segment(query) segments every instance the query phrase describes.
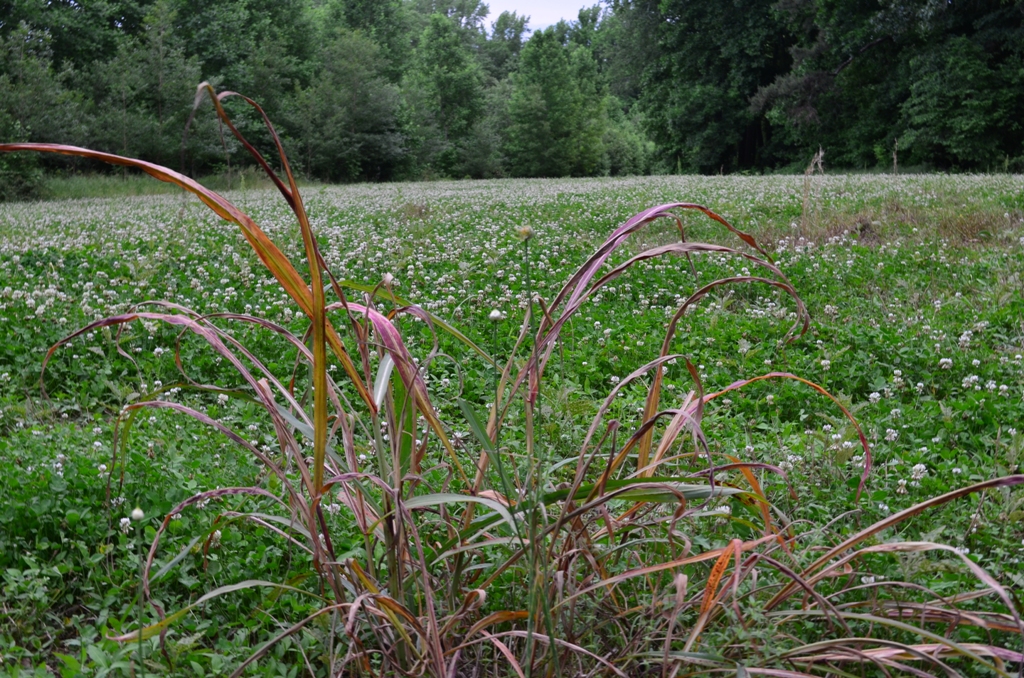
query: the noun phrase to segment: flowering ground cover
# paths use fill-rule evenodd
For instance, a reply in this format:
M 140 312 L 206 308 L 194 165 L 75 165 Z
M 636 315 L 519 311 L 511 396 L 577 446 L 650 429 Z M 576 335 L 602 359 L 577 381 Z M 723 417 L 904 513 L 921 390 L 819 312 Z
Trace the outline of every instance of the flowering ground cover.
M 461 182 L 309 188 L 304 197 L 327 267 L 356 299 L 379 284 L 454 326 L 500 364 L 524 365 L 529 353 L 517 347 L 531 292 L 548 301 L 618 224 L 651 205 L 678 200 L 701 203 L 756 237 L 797 291 L 812 319 L 808 333 L 785 343 L 800 309 L 784 289 L 743 284 L 715 288 L 680 319 L 665 368 L 663 401 L 681 407 L 698 379 L 705 394 L 770 371 L 801 375 L 836 396 L 836 403 L 797 380 L 762 380 L 707 402 L 699 434 L 680 437 L 657 473 L 675 476 L 704 472 L 711 457 L 765 465 L 720 472 L 722 487 L 739 488 L 753 477 L 771 506 L 771 523 L 812 534 L 808 554 L 932 497 L 1018 471 L 1024 441 L 1024 180 L 1018 176 L 777 176 Z M 239 232 L 191 197 L 163 196 L 0 205 L 0 562 L 3 614 L 0 618 L 0 671 L 66 675 L 127 675 L 137 670 L 139 645 L 109 639 L 138 629 L 139 555 L 164 528 L 149 598 L 168 612 L 184 609 L 163 639 L 151 634 L 141 648 L 148 671 L 170 675 L 219 675 L 239 665 L 258 646 L 318 609 L 305 596 L 319 590 L 308 554 L 279 535 L 289 526 L 252 516 L 267 498 L 211 495 L 177 511 L 195 493 L 240 485 L 281 492 L 278 478 L 237 443 L 171 407 L 125 410 L 148 397 L 190 408 L 233 430 L 268 457 L 281 454 L 274 425 L 227 360 L 202 341 L 156 319 L 91 329 L 56 348 L 43 373 L 46 351 L 78 328 L 146 301 L 164 301 L 217 317 L 226 331 L 281 380 L 295 379 L 298 401 L 308 398 L 308 375 L 296 348 L 267 325 L 244 322 L 236 316 L 257 316 L 302 336 L 310 321 L 258 261 Z M 631 432 L 641 425 L 652 376 L 628 377 L 658 356 L 667 323 L 693 291 L 716 279 L 754 275 L 756 264 L 735 254 L 712 252 L 641 260 L 594 294 L 563 329 L 531 418 L 511 406 L 496 448 L 525 503 L 527 477 L 553 493 L 569 488 L 593 419 L 613 389 L 605 419 Z M 715 559 L 650 574 L 612 593 L 587 588 L 622 573 L 760 538 L 767 528 L 756 500 L 726 492 L 686 514 L 663 516 L 664 533 L 614 534 L 624 520 L 604 514 L 597 567 L 560 574 L 580 605 L 565 620 L 564 641 L 602 658 L 579 654 L 580 667 L 659 675 L 670 657 L 697 672 L 684 628 L 706 612 L 700 602 L 688 619 L 685 580 L 708 582 Z M 971 609 L 979 565 L 1009 591 L 1024 589 L 1024 493 L 1016 487 L 993 487 L 927 511 L 871 536 L 870 545 L 899 541 L 948 543 L 955 552 L 869 552 L 834 575 L 844 595 L 859 587 L 862 600 L 921 601 L 880 586 L 889 580 L 912 582 Z M 462 340 L 412 315 L 395 321 L 423 374 L 433 405 L 463 465 L 472 470 L 480 445 L 463 403 L 484 413 L 494 401 L 496 369 Z M 707 627 L 697 647 L 714 647 L 734 665 L 810 667 L 784 655 L 795 639 L 809 643 L 822 637 L 822 620 L 793 623 L 783 639 L 754 612 L 737 606 L 728 623 Z M 246 670 L 261 675 L 322 674 L 341 633 L 324 621 L 289 634 Z M 332 495 L 323 504 L 337 561 L 382 570 L 386 551 L 363 531 L 344 497 Z M 228 194 L 296 262 L 304 246 L 293 216 L 276 191 Z M 1006 605 L 997 598 L 984 607 L 986 622 L 950 631 L 935 618 L 938 636 L 1021 651 Z M 465 608 L 470 624 L 490 612 L 525 609 L 524 574 L 514 566 L 491 576 L 484 559 L 472 567 L 491 578 L 486 599 Z M 441 443 L 420 427 L 423 460 L 418 482 L 450 495 L 467 491 Z M 612 253 L 601 274 L 650 248 L 680 240 L 675 223 L 664 218 Z M 725 229 L 701 215 L 681 214 L 687 241 L 736 243 Z M 386 463 L 356 430 L 351 463 L 370 476 Z M 285 582 L 296 590 L 239 589 L 193 606 L 206 592 L 251 579 Z M 500 666 L 498 645 L 476 645 L 485 666 Z M 506 649 L 522 661 L 528 643 L 509 631 Z M 842 408 L 854 415 L 870 446 L 870 465 L 855 427 Z M 613 514 L 634 505 L 624 496 L 606 505 Z M 849 613 L 871 638 L 883 631 Z M 562 657 L 567 676 L 584 670 Z M 495 487 L 495 506 L 513 506 Z M 373 675 L 376 656 L 361 669 Z

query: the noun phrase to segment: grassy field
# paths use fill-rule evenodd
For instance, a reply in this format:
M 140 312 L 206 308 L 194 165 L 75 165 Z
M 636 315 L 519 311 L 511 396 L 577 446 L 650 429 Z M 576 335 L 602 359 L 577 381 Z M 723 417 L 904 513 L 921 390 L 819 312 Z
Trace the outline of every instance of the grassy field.
M 381 310 L 396 309 L 387 289 L 464 332 L 464 340 L 407 312 L 393 316 L 452 448 L 419 418 L 407 417 L 400 380 L 392 379 L 385 422 L 369 414 L 336 360 L 327 369 L 337 385 L 329 473 L 339 478 L 320 506 L 326 564 L 288 495 L 314 445 L 297 411 L 312 406 L 310 371 L 284 329 L 301 339 L 310 322 L 257 259 L 239 231 L 185 194 L 0 204 L 0 672 L 12 675 L 227 675 L 274 636 L 290 631 L 247 668 L 246 675 L 397 675 L 397 668 L 445 675 L 692 675 L 763 668 L 780 675 L 1015 674 L 1023 640 L 1005 594 L 1024 590 L 1024 490 L 994 485 L 889 524 L 881 522 L 933 497 L 1018 472 L 1024 440 L 1024 176 L 649 177 L 617 180 L 532 180 L 312 187 L 303 193 L 325 262 L 354 302 L 384 280 Z M 795 289 L 811 318 L 808 332 L 785 343 L 802 307 L 781 287 L 743 281 L 714 288 L 678 321 L 656 408 L 644 415 L 668 322 L 692 292 L 717 279 L 771 274 L 758 261 L 721 251 L 640 260 L 595 292 L 562 329 L 532 409 L 506 387 L 501 433 L 483 433 L 500 377 L 469 341 L 514 375 L 526 366 L 539 317 L 525 321 L 532 291 L 547 304 L 618 225 L 647 207 L 678 200 L 703 204 L 755 237 Z M 56 348 L 43 373 L 48 348 L 83 326 L 150 301 L 166 301 L 209 315 L 243 368 L 275 375 L 294 400 L 277 395 L 282 418 L 270 415 L 229 357 L 196 335 L 154 318 L 91 329 Z M 296 263 L 304 257 L 295 219 L 276 191 L 253 189 L 227 193 Z M 676 223 L 661 218 L 614 250 L 597 277 L 647 250 L 680 241 Z M 626 441 L 658 411 L 653 448 L 666 441 L 652 473 L 668 485 L 639 484 L 642 447 Z M 687 240 L 750 249 L 714 220 L 679 211 Z M 722 393 L 684 422 L 689 393 L 714 394 L 737 382 L 772 372 L 799 375 L 834 395 L 835 402 L 803 382 L 779 376 Z M 387 384 L 380 326 L 366 335 L 366 389 Z M 160 532 L 145 606 L 139 606 L 140 559 Z M 362 331 L 337 310 L 330 317 L 354 357 Z M 164 637 L 134 631 L 178 610 Z M 792 582 L 812 583 L 816 593 L 775 599 Z M 828 550 L 878 523 L 853 549 Z M 812 572 L 815 559 L 827 552 L 831 569 Z M 234 441 L 199 418 L 235 432 Z M 261 494 L 212 491 L 258 487 Z M 490 460 L 475 491 L 470 480 Z M 293 434 L 304 451 L 281 442 Z

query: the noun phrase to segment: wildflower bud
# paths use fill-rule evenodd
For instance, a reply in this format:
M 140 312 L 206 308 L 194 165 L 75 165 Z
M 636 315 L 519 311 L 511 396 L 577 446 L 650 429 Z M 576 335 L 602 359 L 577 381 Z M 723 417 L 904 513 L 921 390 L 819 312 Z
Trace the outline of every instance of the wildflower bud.
M 503 314 L 498 309 L 493 309 L 489 315 L 489 320 L 496 322 L 502 319 Z
M 145 516 L 143 510 L 137 506 L 131 513 L 132 520 L 138 522 L 143 520 Z
M 386 273 L 383 278 L 383 285 L 387 286 L 391 285 L 394 280 L 394 276 L 390 273 Z

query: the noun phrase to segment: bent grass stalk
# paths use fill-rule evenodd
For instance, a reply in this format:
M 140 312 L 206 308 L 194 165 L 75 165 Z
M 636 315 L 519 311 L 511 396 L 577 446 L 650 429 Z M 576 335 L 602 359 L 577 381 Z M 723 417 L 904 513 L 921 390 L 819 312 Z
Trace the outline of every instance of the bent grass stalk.
M 869 543 L 880 532 L 918 514 L 980 491 L 1024 484 L 1024 475 L 1001 477 L 925 501 L 841 539 L 829 525 L 812 529 L 771 519 L 777 513 L 754 471 L 785 475 L 782 468 L 714 451 L 703 432 L 702 421 L 719 396 L 764 380 L 799 381 L 837 407 L 857 431 L 866 460 L 857 495 L 869 480 L 872 450 L 849 410 L 822 386 L 787 372 L 774 372 L 740 380 L 717 392 L 705 393 L 695 366 L 685 361 L 694 387 L 680 405 L 663 403 L 664 370 L 681 356 L 670 350 L 679 318 L 713 290 L 730 285 L 762 285 L 791 299 L 798 315 L 786 341 L 806 333 L 810 319 L 794 286 L 753 238 L 704 206 L 680 202 L 654 206 L 619 225 L 551 300 L 534 299 L 526 239 L 527 317 L 503 367 L 449 324 L 393 295 L 389 281 L 371 287 L 336 280 L 325 263 L 280 141 L 262 110 L 253 100 L 202 84 L 196 97 L 210 96 L 218 116 L 270 178 L 297 217 L 309 280 L 250 218 L 222 196 L 177 173 L 150 163 L 74 147 L 44 144 L 2 144 L 0 152 L 37 151 L 81 156 L 141 170 L 193 193 L 218 215 L 238 226 L 261 262 L 311 321 L 302 336 L 262 319 L 243 315 L 203 316 L 166 302 L 97 321 L 71 334 L 48 351 L 44 365 L 59 347 L 91 329 L 161 321 L 193 334 L 234 369 L 244 385 L 227 391 L 190 379 L 176 345 L 175 363 L 192 390 L 248 399 L 261 407 L 277 435 L 280 457 L 267 455 L 225 424 L 187 405 L 154 399 L 126 405 L 123 437 L 143 409 L 168 409 L 205 423 L 260 461 L 275 483 L 201 491 L 173 508 L 157 528 L 141 570 L 140 604 L 149 603 L 158 620 L 113 639 L 128 643 L 143 640 L 165 636 L 175 622 L 209 602 L 239 591 L 262 589 L 306 600 L 317 609 L 261 644 L 232 674 L 240 675 L 280 640 L 311 628 L 310 622 L 331 614 L 327 663 L 332 674 L 457 676 L 471 648 L 487 648 L 518 675 L 589 674 L 633 675 L 654 665 L 663 676 L 745 671 L 765 675 L 852 675 L 863 669 L 920 675 L 927 669 L 950 670 L 949 658 L 960 658 L 1002 677 L 1024 657 L 1005 646 L 1024 629 L 1011 596 L 994 578 L 960 553 L 955 558 L 983 588 L 968 597 L 944 598 L 918 585 L 887 581 L 867 588 L 851 584 L 854 563 L 869 555 L 952 551 L 946 546 L 913 542 Z M 676 257 L 691 260 L 704 254 L 738 256 L 764 273 L 715 280 L 690 294 L 670 321 L 659 355 L 614 386 L 597 411 L 562 483 L 555 487 L 547 449 L 533 428 L 544 372 L 564 328 L 593 294 L 641 261 Z M 246 501 L 217 520 L 250 522 L 276 535 L 308 561 L 311 586 L 252 579 L 218 587 L 176 611 L 166 612 L 149 590 L 184 559 L 202 535 L 154 569 L 172 515 L 227 496 Z M 401 313 L 425 320 L 431 334 L 444 330 L 495 367 L 489 376 L 493 405 L 485 424 L 466 400 L 458 403 L 472 435 L 462 453 L 451 444 L 423 378 L 430 361 L 417 366 L 395 323 Z M 283 380 L 221 326 L 240 321 L 273 333 L 309 367 L 309 379 Z M 712 503 L 727 499 L 751 510 L 723 519 L 761 534 L 697 551 L 680 526 L 709 516 Z M 279 156 L 284 180 L 234 126 L 221 101 L 238 96 L 262 117 Z M 598 275 L 630 237 L 663 218 L 679 226 L 680 242 L 647 249 Z M 322 505 L 328 496 L 345 505 L 366 552 L 340 561 Z M 746 249 L 687 242 L 679 211 L 698 211 L 736 236 Z M 618 445 L 621 421 L 610 419 L 618 393 L 649 378 L 641 423 Z M 528 476 L 516 489 L 503 459 L 502 430 L 522 399 L 525 430 L 504 433 L 527 452 Z M 674 463 L 689 433 L 708 466 L 684 471 Z M 912 619 L 882 594 L 901 587 L 919 592 Z M 425 461 L 450 469 L 443 491 L 435 491 L 422 476 Z M 988 642 L 958 642 L 955 630 L 974 626 L 994 634 Z M 765 644 L 715 644 L 739 627 Z M 506 588 L 526 576 L 526 609 L 517 609 Z M 806 619 L 819 622 L 827 639 L 800 642 Z M 336 384 L 328 374 L 328 348 L 347 380 Z M 375 470 L 359 462 L 356 442 L 374 454 Z M 994 610 L 977 609 L 983 595 L 996 598 Z M 497 320 L 492 323 L 493 351 L 497 351 Z M 307 463 L 304 440 L 314 452 Z

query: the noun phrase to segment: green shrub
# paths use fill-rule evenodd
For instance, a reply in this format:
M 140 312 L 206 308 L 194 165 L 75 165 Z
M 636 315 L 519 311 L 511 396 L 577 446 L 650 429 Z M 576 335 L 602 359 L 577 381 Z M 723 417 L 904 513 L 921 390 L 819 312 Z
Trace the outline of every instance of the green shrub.
M 39 165 L 37 153 L 0 153 L 0 202 L 38 197 L 43 187 L 43 174 Z M 4 111 L 0 109 L 0 142 L 7 143 L 23 142 L 28 140 L 28 133 L 20 124 Z

